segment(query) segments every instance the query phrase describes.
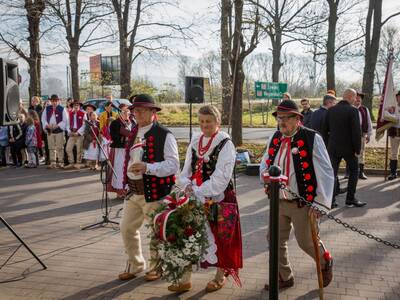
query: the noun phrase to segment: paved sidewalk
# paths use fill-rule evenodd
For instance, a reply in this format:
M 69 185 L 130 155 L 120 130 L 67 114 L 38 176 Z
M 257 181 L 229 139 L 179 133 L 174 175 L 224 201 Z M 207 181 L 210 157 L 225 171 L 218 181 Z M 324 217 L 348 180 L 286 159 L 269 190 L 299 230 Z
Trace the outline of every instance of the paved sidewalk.
M 266 239 L 269 206 L 256 177 L 239 176 L 238 185 L 244 243 L 244 268 L 241 274 L 243 287 L 239 288 L 230 280 L 225 288 L 213 294 L 204 294 L 205 283 L 212 278 L 214 269 L 202 270 L 193 275 L 194 288 L 189 292 L 178 296 L 167 292 L 168 283 L 162 281 L 147 283 L 142 276 L 128 282 L 120 282 L 116 277 L 123 268 L 125 260 L 121 238 L 117 227 L 110 226 L 84 231 L 79 227 L 100 220 L 101 188 L 98 174 L 85 170 L 73 171 L 48 170 L 41 168 L 36 170 L 18 169 L 0 169 L 0 213 L 13 227 L 43 261 L 48 266 L 48 270 L 40 270 L 40 266 L 24 249 L 20 249 L 12 260 L 0 270 L 0 300 L 17 299 L 96 299 L 151 299 L 269 299 L 263 287 L 268 278 L 268 255 Z M 400 250 L 392 249 L 349 231 L 331 221 L 323 219 L 321 237 L 335 258 L 333 283 L 325 290 L 325 299 L 400 299 Z M 343 196 L 338 197 L 339 207 L 332 214 L 383 238 L 400 243 L 400 180 L 385 182 L 380 178 L 375 177 L 359 183 L 358 196 L 369 203 L 365 208 L 345 208 Z M 318 299 L 317 278 L 313 261 L 302 252 L 292 237 L 289 245 L 291 262 L 295 270 L 296 286 L 281 293 L 279 299 Z M 19 244 L 6 228 L 0 225 L 0 266 Z M 120 201 L 112 200 L 111 216 L 119 222 L 118 211 L 123 205 Z M 144 247 L 147 251 L 148 239 L 143 231 Z

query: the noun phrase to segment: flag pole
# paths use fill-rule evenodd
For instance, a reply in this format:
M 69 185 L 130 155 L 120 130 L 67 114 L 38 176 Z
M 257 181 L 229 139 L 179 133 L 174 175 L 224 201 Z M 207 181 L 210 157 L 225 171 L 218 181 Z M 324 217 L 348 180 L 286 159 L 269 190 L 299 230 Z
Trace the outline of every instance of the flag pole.
M 386 133 L 386 137 L 385 154 L 385 164 L 384 177 L 384 181 L 387 181 L 387 177 L 388 163 L 388 141 L 389 137 L 387 131 Z

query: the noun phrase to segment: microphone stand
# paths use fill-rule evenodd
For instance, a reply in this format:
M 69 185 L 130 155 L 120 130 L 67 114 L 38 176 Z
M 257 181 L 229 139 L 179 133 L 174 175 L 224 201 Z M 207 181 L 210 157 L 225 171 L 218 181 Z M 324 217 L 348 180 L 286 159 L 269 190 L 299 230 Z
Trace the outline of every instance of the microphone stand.
M 85 122 L 89 127 L 93 136 L 95 137 L 97 146 L 98 146 L 105 158 L 106 164 L 101 164 L 100 179 L 103 186 L 102 203 L 101 207 L 103 207 L 103 202 L 105 205 L 105 210 L 103 210 L 102 221 L 92 224 L 81 227 L 81 230 L 91 229 L 91 228 L 99 226 L 103 226 L 103 224 L 107 224 L 109 223 L 119 225 L 119 223 L 109 219 L 108 198 L 107 185 L 110 180 L 109 176 L 110 174 L 109 170 L 111 170 L 116 179 L 117 175 L 110 161 L 107 153 L 102 146 L 100 141 L 98 137 L 94 131 L 93 126 L 89 121 L 85 120 Z
M 0 220 L 4 225 L 18 240 L 21 244 L 16 249 L 6 260 L 1 266 L 0 264 L 0 269 L 6 265 L 9 260 L 13 257 L 22 245 L 23 245 L 36 260 L 42 267 L 44 271 L 47 267 L 40 259 L 30 248 L 19 236 L 11 226 L 11 225 L 8 224 L 4 218 L 0 215 Z

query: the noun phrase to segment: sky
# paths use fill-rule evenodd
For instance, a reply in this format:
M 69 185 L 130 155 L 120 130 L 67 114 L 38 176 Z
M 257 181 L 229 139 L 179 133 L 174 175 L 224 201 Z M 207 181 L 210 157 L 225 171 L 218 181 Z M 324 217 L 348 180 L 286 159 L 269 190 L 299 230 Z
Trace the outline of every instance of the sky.
M 183 18 L 187 21 L 193 21 L 195 26 L 193 27 L 194 35 L 193 41 L 184 43 L 175 41 L 169 45 L 171 49 L 174 53 L 180 53 L 194 58 L 198 58 L 205 53 L 209 51 L 219 51 L 219 1 L 215 0 L 203 0 L 199 1 L 187 0 L 180 0 L 180 11 L 172 10 L 167 9 L 164 13 L 170 17 Z M 147 57 L 138 60 L 133 67 L 134 76 L 146 77 L 152 81 L 158 86 L 165 82 L 177 83 L 177 76 L 178 70 L 177 61 L 169 56 L 165 56 L 160 60 Z M 58 77 L 62 80 L 65 86 L 66 80 L 66 68 L 69 62 L 66 54 L 62 55 L 52 56 L 44 59 L 43 64 L 43 76 Z M 118 55 L 118 43 L 113 44 L 101 45 L 95 46 L 80 53 L 79 61 L 81 70 L 85 70 L 89 69 L 89 57 L 96 54 L 109 55 Z M 338 77 L 350 81 L 355 81 L 360 78 L 362 70 L 355 72 L 353 67 L 345 63 L 338 63 L 336 71 Z M 383 19 L 392 12 L 400 9 L 400 1 L 396 0 L 383 0 Z M 306 50 L 300 45 L 291 44 L 285 51 L 299 55 L 303 54 Z M 264 39 L 253 53 L 264 52 L 269 52 L 270 46 L 268 39 Z M 25 83 L 27 83 L 26 67 L 23 61 L 19 59 L 21 74 L 26 78 Z M 392 21 L 399 25 L 400 17 Z

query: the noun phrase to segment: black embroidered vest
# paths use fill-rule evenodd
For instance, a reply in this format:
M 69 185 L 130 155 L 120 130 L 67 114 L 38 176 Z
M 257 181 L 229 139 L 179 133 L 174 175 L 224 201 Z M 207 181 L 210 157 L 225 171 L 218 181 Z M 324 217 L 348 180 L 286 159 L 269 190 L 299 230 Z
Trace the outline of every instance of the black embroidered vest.
M 203 182 L 210 179 L 210 177 L 215 170 L 219 154 L 226 143 L 230 140 L 229 138 L 225 138 L 217 145 L 209 156 L 209 160 L 208 162 L 204 162 L 202 166 L 202 180 Z M 191 161 L 192 174 L 194 174 L 196 170 L 198 158 L 196 154 L 196 150 L 192 148 L 192 163 Z M 226 190 L 233 190 L 233 185 L 232 181 L 230 181 Z
M 166 128 L 157 122 L 156 121 L 149 131 L 144 135 L 145 141 L 145 145 L 143 149 L 143 154 L 142 161 L 150 163 L 159 162 L 164 161 L 164 147 L 167 134 L 171 132 Z M 172 186 L 175 184 L 175 176 L 173 175 L 165 177 L 158 177 L 156 176 L 143 174 L 144 188 L 144 193 L 146 202 L 153 202 L 159 200 L 169 194 L 170 194 Z
M 316 132 L 310 129 L 304 127 L 300 127 L 297 133 L 293 137 L 291 143 L 292 154 L 294 169 L 296 176 L 297 185 L 299 194 L 301 196 L 309 202 L 313 202 L 316 196 L 317 182 L 312 159 L 314 140 Z M 266 161 L 267 171 L 278 155 L 281 144 L 282 133 L 278 130 L 272 138 L 268 148 L 268 158 Z

